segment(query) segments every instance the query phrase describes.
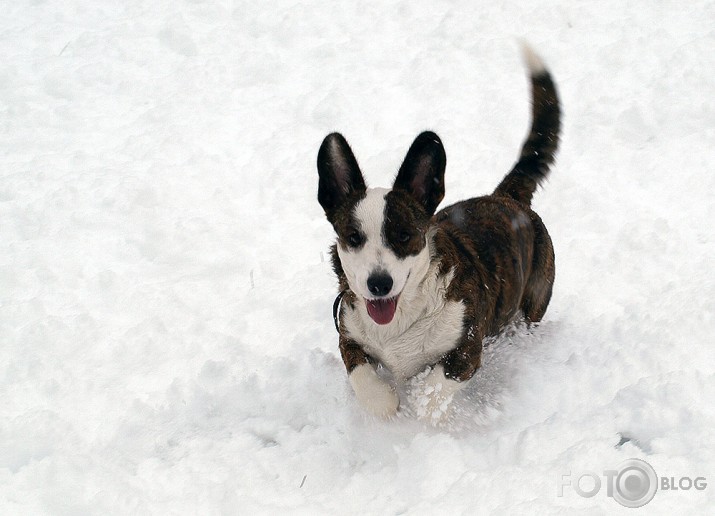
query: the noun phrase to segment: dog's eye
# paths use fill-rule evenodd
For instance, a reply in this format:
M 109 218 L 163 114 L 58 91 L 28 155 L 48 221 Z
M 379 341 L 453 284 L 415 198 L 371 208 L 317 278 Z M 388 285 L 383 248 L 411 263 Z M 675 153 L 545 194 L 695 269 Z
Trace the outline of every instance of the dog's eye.
M 356 247 L 360 246 L 363 242 L 363 238 L 361 234 L 359 232 L 355 231 L 354 231 L 347 236 L 347 240 L 348 244 L 352 247 Z
M 411 239 L 412 235 L 406 231 L 400 231 L 398 234 L 398 239 L 401 243 L 405 243 L 409 241 Z

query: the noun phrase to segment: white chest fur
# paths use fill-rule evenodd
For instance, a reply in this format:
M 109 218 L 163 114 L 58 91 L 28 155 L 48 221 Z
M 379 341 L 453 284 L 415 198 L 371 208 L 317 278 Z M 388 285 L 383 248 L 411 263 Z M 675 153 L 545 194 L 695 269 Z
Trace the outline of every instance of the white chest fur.
M 438 264 L 433 263 L 421 283 L 414 285 L 408 284 L 401 294 L 393 321 L 385 325 L 379 325 L 370 319 L 363 300 L 359 298 L 353 310 L 346 306 L 344 314 L 345 327 L 351 337 L 361 344 L 366 352 L 378 360 L 391 371 L 398 380 L 403 381 L 421 371 L 428 365 L 434 364 L 447 352 L 456 347 L 463 333 L 464 306 L 462 302 L 448 301 L 445 296 L 446 290 L 453 277 L 453 273 L 437 276 Z

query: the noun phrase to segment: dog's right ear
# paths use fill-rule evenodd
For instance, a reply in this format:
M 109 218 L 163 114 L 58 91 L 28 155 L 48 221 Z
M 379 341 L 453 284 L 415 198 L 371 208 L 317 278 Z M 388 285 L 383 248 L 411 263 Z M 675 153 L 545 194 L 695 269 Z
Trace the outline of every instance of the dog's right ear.
M 366 190 L 365 182 L 353 153 L 344 137 L 338 133 L 330 133 L 324 140 L 319 150 L 317 164 L 319 178 L 318 199 L 326 214 L 328 219 L 332 224 L 335 211 L 351 196 L 357 194 L 363 194 Z

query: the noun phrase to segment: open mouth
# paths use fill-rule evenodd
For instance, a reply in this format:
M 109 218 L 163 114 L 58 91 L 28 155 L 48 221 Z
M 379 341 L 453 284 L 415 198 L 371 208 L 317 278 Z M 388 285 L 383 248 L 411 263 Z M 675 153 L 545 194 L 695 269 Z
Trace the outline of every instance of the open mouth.
M 369 315 L 377 324 L 384 325 L 390 323 L 394 317 L 399 297 L 399 295 L 388 299 L 365 299 L 367 310 Z

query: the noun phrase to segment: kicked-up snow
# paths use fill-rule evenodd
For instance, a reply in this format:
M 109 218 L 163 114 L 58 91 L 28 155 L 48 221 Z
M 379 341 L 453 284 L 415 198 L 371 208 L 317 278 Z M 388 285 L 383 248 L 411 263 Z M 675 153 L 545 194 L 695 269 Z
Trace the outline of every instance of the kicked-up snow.
M 608 493 L 609 472 L 631 457 L 647 461 L 659 476 L 657 494 L 642 511 L 652 514 L 707 514 L 715 507 L 715 153 L 715 2 L 704 1 L 566 3 L 541 0 L 520 4 L 465 1 L 329 2 L 282 0 L 267 2 L 180 0 L 110 2 L 6 2 L 0 22 L 0 435 L 0 514 L 624 514 L 630 512 Z M 337 289 L 327 255 L 334 235 L 317 202 L 316 153 L 324 135 L 337 129 L 347 137 L 371 186 L 389 186 L 412 139 L 425 128 L 437 131 L 447 148 L 446 203 L 492 191 L 516 159 L 529 122 L 529 87 L 519 53 L 519 39 L 527 40 L 545 60 L 559 87 L 564 113 L 563 140 L 552 175 L 533 203 L 555 242 L 557 276 L 552 302 L 542 324 L 529 330 L 517 325 L 486 349 L 483 367 L 465 392 L 454 396 L 452 418 L 435 426 L 418 418 L 421 400 L 418 380 L 403 387 L 401 415 L 387 422 L 368 417 L 358 407 L 339 356 L 330 309 Z

